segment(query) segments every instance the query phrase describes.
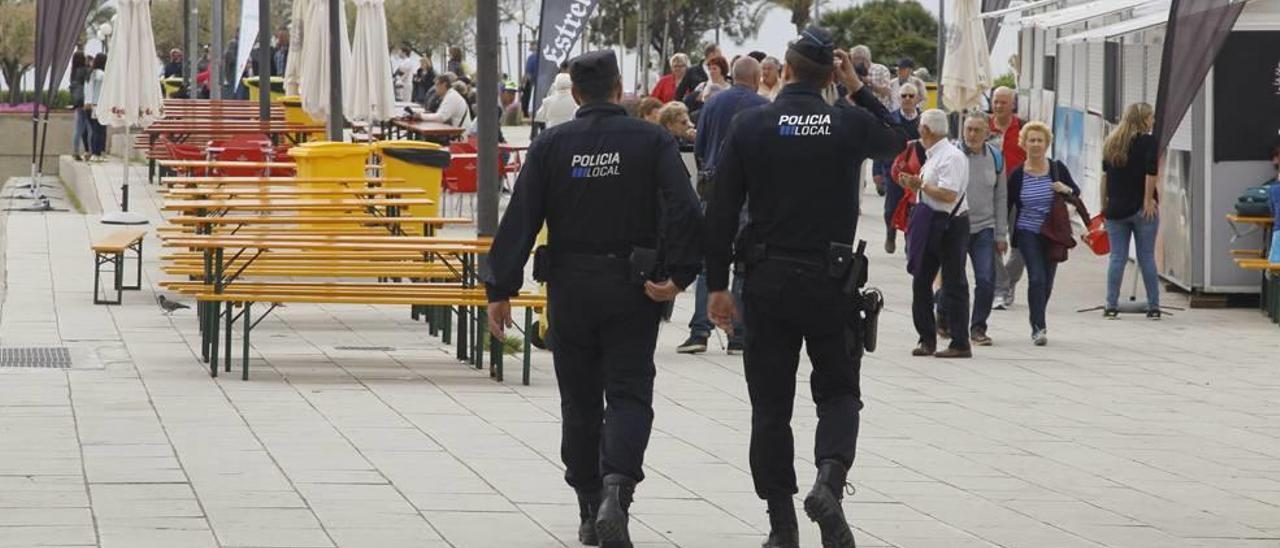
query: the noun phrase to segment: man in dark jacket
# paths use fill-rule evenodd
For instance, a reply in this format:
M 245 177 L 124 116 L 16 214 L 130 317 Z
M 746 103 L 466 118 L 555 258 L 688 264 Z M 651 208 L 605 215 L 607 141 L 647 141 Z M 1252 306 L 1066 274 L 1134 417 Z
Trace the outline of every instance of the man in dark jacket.
M 731 71 L 734 84 L 731 88 L 712 97 L 703 107 L 695 143 L 694 153 L 700 167 L 698 175 L 698 191 L 704 203 L 709 196 L 710 182 L 714 176 L 718 153 L 728 132 L 730 124 L 738 113 L 748 108 L 768 104 L 769 100 L 757 94 L 761 75 L 760 65 L 753 57 L 744 57 L 735 62 Z M 691 336 L 676 349 L 681 353 L 698 353 L 706 351 L 710 333 L 714 326 L 707 316 L 706 307 L 708 294 L 705 275 L 697 281 L 695 296 L 695 309 L 689 324 Z M 745 328 L 740 320 L 735 322 L 733 332 L 728 343 L 727 352 L 732 355 L 741 354 L 744 349 Z M 741 301 L 742 279 L 736 277 L 731 287 L 736 298 Z

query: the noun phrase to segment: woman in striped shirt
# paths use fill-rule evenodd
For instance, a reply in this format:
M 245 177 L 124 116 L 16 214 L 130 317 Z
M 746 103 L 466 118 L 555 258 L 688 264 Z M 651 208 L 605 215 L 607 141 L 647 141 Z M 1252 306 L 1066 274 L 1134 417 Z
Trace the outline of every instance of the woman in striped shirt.
M 1040 233 L 1053 205 L 1055 193 L 1079 195 L 1079 189 L 1065 165 L 1058 161 L 1049 159 L 1047 153 L 1053 138 L 1052 132 L 1042 122 L 1030 122 L 1021 128 L 1018 144 L 1028 153 L 1026 161 L 1009 175 L 1007 199 L 1013 226 L 1013 246 L 1018 249 L 1026 264 L 1028 279 L 1028 296 L 1033 343 L 1037 346 L 1047 345 L 1047 333 L 1045 315 L 1048 300 L 1051 295 L 1057 264 L 1048 257 L 1046 240 Z

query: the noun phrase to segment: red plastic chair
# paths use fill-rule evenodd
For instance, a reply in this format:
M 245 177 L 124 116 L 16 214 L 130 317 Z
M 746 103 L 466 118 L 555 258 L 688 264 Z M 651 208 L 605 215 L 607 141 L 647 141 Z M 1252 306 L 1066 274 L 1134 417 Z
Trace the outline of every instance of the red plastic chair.
M 442 180 L 442 188 L 446 198 L 451 195 L 457 195 L 457 214 L 461 217 L 463 199 L 466 194 L 472 195 L 472 201 L 471 206 L 472 218 L 475 214 L 475 203 L 474 198 L 478 188 L 478 178 L 477 174 L 478 164 L 475 156 L 460 157 L 455 155 L 451 160 L 449 167 L 444 170 Z M 447 208 L 442 206 L 442 210 Z
M 181 144 L 165 141 L 164 143 L 165 149 L 169 158 L 174 160 L 197 161 L 205 161 L 208 159 L 205 148 L 194 145 Z M 207 176 L 208 170 L 204 168 L 194 168 L 186 170 L 188 176 L 199 177 Z
M 268 154 L 263 148 L 251 146 L 226 146 L 216 150 L 213 154 L 215 160 L 222 161 L 268 162 Z M 260 168 L 220 168 L 218 173 L 222 176 L 235 177 L 260 177 L 265 176 L 265 170 Z

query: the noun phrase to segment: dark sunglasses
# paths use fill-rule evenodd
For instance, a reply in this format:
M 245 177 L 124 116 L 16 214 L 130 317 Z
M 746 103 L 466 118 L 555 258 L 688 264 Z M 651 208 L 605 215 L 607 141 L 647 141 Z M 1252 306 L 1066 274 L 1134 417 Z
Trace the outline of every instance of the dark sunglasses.
M 906 99 L 904 98 L 914 98 L 917 96 L 913 94 L 903 94 L 899 97 Z

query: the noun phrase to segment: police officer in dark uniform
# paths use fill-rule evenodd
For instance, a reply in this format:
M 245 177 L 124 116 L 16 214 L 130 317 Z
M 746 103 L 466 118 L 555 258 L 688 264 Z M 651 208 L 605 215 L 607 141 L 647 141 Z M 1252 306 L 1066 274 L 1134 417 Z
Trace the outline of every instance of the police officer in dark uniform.
M 575 100 L 581 105 L 575 119 L 542 132 L 533 142 L 489 254 L 488 268 L 482 275 L 488 292 L 490 331 L 500 337 L 511 318 L 509 299 L 523 286 L 525 262 L 545 219 L 549 244 L 535 253 L 535 278 L 547 282 L 554 362 L 561 398 L 562 430 L 561 456 L 566 468 L 566 481 L 578 494 L 581 523 L 578 537 L 586 545 L 630 547 L 627 512 L 637 483 L 643 479 L 642 464 L 652 425 L 653 358 L 663 306 L 694 280 L 700 269 L 701 212 L 674 138 L 660 127 L 629 116 L 620 104 L 622 85 L 614 52 L 601 50 L 573 58 L 569 68 Z
M 742 111 L 732 124 L 717 166 L 716 184 L 707 209 L 705 250 L 709 291 L 709 316 L 720 327 L 729 331 L 738 312 L 727 288 L 731 254 L 744 269 L 743 312 L 747 332 L 744 368 L 752 409 L 750 461 L 756 493 L 768 503 L 771 528 L 765 547 L 799 547 L 799 537 L 792 497 L 797 492 L 791 419 L 800 349 L 804 342 L 813 367 L 809 382 L 818 417 L 815 445 L 818 480 L 804 501 L 805 511 L 819 526 L 824 547 L 853 547 L 855 542 L 840 505 L 847 472 L 854 459 L 861 404 L 859 381 L 861 354 L 858 326 L 857 298 L 845 288 L 857 257 L 852 246 L 856 231 L 860 166 L 866 158 L 889 159 L 904 147 L 905 135 L 889 123 L 888 112 L 856 75 L 845 51 L 836 51 L 827 30 L 810 26 L 787 50 L 784 77 L 787 83 L 774 103 Z M 849 91 L 846 97 L 829 106 L 820 94 L 835 78 Z M 735 243 L 739 212 L 746 200 L 750 222 Z

